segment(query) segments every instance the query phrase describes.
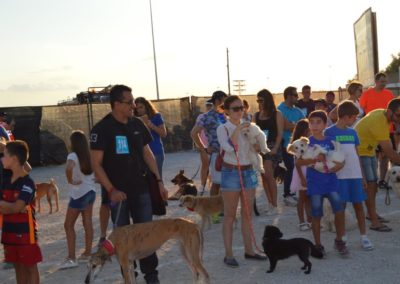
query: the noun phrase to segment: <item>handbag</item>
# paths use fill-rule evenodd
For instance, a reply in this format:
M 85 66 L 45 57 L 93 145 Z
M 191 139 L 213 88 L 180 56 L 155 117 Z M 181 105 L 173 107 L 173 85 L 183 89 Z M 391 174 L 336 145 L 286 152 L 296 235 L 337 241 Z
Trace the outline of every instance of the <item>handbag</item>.
M 223 159 L 225 154 L 225 151 L 223 150 L 221 150 L 218 154 L 215 161 L 215 170 L 219 172 L 222 170 Z M 224 127 L 227 133 L 228 139 L 230 139 L 229 137 L 229 133 L 227 128 L 226 127 L 225 125 Z
M 148 183 L 149 188 L 149 192 L 151 200 L 152 209 L 153 215 L 161 216 L 166 215 L 166 203 L 163 199 L 161 195 L 158 183 L 156 177 L 152 172 L 148 170 L 146 174 L 146 179 Z

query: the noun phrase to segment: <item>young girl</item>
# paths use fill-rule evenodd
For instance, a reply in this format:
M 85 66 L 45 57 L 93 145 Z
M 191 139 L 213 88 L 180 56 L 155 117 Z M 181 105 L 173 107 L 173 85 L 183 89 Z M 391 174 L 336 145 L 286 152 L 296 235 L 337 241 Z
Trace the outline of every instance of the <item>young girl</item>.
M 82 214 L 82 218 L 85 235 L 85 250 L 82 255 L 78 258 L 78 262 L 86 262 L 90 257 L 93 238 L 92 213 L 93 209 L 93 204 L 95 200 L 95 184 L 93 171 L 91 165 L 89 148 L 87 138 L 81 130 L 72 131 L 70 138 L 72 152 L 67 156 L 66 175 L 68 183 L 70 200 L 67 211 L 64 226 L 66 234 L 68 249 L 68 257 L 61 265 L 61 269 L 77 267 L 78 263 L 75 256 L 75 246 L 76 236 L 74 226 L 79 215 Z
M 306 174 L 306 166 L 298 166 L 295 159 L 295 167 L 290 188 L 292 192 L 298 192 L 299 197 L 297 205 L 297 209 L 299 220 L 299 230 L 304 231 L 311 229 L 311 218 L 310 214 L 311 210 L 311 205 L 308 197 L 307 196 L 307 188 L 305 176 Z M 298 121 L 293 131 L 292 139 L 290 143 L 302 137 L 307 137 L 310 135 L 309 124 L 307 119 L 303 119 Z M 307 218 L 307 222 L 305 221 L 304 212 L 306 212 Z

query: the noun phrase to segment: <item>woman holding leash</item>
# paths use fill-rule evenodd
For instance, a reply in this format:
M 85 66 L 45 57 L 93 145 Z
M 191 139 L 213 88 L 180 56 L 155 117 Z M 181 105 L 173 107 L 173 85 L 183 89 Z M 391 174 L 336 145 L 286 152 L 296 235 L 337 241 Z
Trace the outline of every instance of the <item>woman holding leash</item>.
M 92 219 L 93 205 L 96 197 L 94 177 L 91 162 L 88 141 L 84 133 L 80 129 L 72 132 L 70 138 L 72 151 L 67 158 L 66 171 L 70 200 L 67 211 L 64 226 L 66 235 L 68 250 L 68 258 L 60 265 L 60 269 L 72 268 L 78 266 L 78 262 L 86 262 L 90 259 L 93 237 L 93 230 Z M 81 256 L 76 260 L 75 252 L 76 234 L 74 228 L 77 218 L 81 213 L 85 235 L 85 249 Z
M 239 198 L 241 202 L 241 225 L 242 235 L 245 249 L 244 258 L 254 260 L 266 260 L 266 257 L 259 255 L 255 253 L 252 245 L 251 230 L 251 220 L 252 206 L 257 185 L 257 175 L 250 162 L 247 154 L 253 146 L 246 140 L 241 132 L 242 129 L 249 127 L 250 123 L 248 122 L 241 123 L 244 108 L 243 102 L 239 96 L 232 95 L 225 99 L 224 104 L 224 110 L 229 118 L 225 124 L 220 125 L 217 129 L 218 140 L 224 152 L 221 175 L 221 189 L 224 205 L 223 236 L 225 249 L 224 263 L 228 266 L 236 268 L 239 264 L 234 257 L 232 249 L 233 229 L 233 224 L 236 218 L 236 214 Z

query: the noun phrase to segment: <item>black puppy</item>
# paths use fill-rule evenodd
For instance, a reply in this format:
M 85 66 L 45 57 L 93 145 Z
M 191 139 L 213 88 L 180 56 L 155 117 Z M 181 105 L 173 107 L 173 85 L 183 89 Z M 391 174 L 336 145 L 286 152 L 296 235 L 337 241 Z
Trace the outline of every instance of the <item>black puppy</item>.
M 304 264 L 304 265 L 301 269 L 305 270 L 304 274 L 310 274 L 312 265 L 309 259 L 310 254 L 316 258 L 323 258 L 322 252 L 318 251 L 315 246 L 312 242 L 304 238 L 295 238 L 286 240 L 280 239 L 283 235 L 281 231 L 277 227 L 268 225 L 265 228 L 263 239 L 263 246 L 265 254 L 268 256 L 270 264 L 270 268 L 267 273 L 273 272 L 275 268 L 278 261 L 284 259 L 291 257 L 289 256 L 297 255 Z

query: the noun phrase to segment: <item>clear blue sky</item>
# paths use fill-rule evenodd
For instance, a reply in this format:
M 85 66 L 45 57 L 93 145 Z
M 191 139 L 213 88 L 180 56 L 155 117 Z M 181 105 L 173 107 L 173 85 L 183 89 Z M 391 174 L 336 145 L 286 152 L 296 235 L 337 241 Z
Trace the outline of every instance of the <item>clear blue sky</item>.
M 398 12 L 400 8 L 400 1 L 355 0 L 351 1 L 285 0 L 277 1 L 253 0 L 152 0 L 160 92 L 161 99 L 191 95 L 206 96 L 218 88 L 227 91 L 226 62 L 226 46 L 230 51 L 231 79 L 245 79 L 248 93 L 255 93 L 262 88 L 267 88 L 274 92 L 281 92 L 287 85 L 301 86 L 308 83 L 314 89 L 336 89 L 355 75 L 356 69 L 353 24 L 364 11 L 370 7 L 377 13 L 380 68 L 384 69 L 391 59 L 391 55 L 400 52 L 400 39 L 398 35 Z M 63 0 L 2 0 L 0 4 L 0 35 L 1 39 L 0 88 L 0 106 L 37 105 L 55 104 L 60 100 L 72 97 L 91 86 L 98 86 L 121 83 L 131 86 L 135 96 L 144 96 L 150 99 L 156 98 L 150 22 L 149 0 Z

